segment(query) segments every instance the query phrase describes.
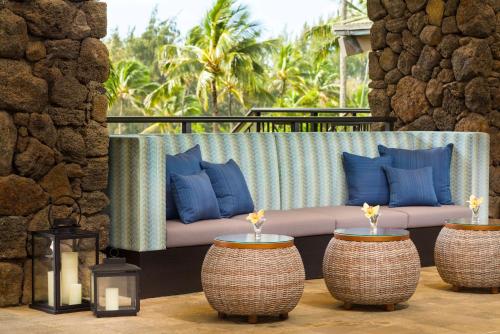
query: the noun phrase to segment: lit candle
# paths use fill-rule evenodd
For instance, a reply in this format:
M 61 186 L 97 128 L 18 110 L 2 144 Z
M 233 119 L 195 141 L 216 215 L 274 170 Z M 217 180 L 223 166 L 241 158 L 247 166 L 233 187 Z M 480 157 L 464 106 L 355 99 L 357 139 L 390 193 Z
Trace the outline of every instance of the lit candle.
M 61 252 L 61 276 L 62 304 L 70 304 L 70 297 L 71 285 L 78 283 L 78 252 Z
M 48 291 L 48 305 L 52 307 L 54 306 L 54 273 L 53 271 L 49 271 L 47 272 L 48 284 L 47 283 Z
M 75 283 L 70 285 L 69 294 L 69 300 L 68 304 L 70 305 L 74 305 L 81 304 L 82 298 L 82 285 L 77 283 Z
M 105 291 L 105 307 L 106 311 L 112 311 L 119 310 L 119 289 L 117 288 L 106 288 Z

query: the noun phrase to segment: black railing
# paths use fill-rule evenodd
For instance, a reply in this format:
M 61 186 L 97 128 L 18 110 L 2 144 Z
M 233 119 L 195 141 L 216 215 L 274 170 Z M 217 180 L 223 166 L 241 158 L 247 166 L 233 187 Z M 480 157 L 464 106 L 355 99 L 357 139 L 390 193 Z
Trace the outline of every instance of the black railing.
M 354 116 L 358 114 L 370 114 L 370 109 L 354 108 L 251 108 L 246 115 L 246 118 L 251 116 L 260 117 L 272 115 L 279 118 L 292 115 L 296 116 L 299 115 L 303 117 L 330 117 L 334 118 L 335 122 L 322 123 L 306 121 L 298 126 L 297 132 L 321 132 L 344 131 L 348 130 L 355 131 L 370 131 L 370 123 L 350 124 L 355 128 L 347 128 L 342 124 L 336 124 L 336 120 L 350 116 Z M 232 132 L 244 132 L 248 131 L 263 132 L 272 132 L 287 131 L 287 127 L 292 128 L 292 125 L 288 125 L 274 122 L 270 123 L 257 123 L 253 124 L 247 122 L 237 124 L 232 130 Z
M 109 116 L 107 119 L 108 123 L 155 123 L 174 124 L 181 125 L 181 133 L 192 133 L 192 124 L 238 124 L 232 128 L 232 132 L 320 132 L 355 131 L 370 131 L 372 123 L 383 123 L 384 130 L 388 131 L 393 129 L 395 118 L 389 117 L 355 116 L 336 116 L 348 114 L 353 115 L 370 112 L 366 109 L 252 109 L 247 116 L 187 116 L 183 117 L 127 116 Z M 262 116 L 266 113 L 293 114 L 305 114 L 308 116 Z M 325 113 L 330 116 L 324 116 Z

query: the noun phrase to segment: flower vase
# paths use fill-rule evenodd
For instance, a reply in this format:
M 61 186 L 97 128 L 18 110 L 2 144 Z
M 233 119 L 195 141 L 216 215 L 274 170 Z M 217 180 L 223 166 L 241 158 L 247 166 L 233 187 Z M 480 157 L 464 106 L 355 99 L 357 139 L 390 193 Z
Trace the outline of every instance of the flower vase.
M 370 228 L 371 226 L 371 231 L 372 233 L 376 233 L 377 231 L 378 217 L 380 216 L 376 215 L 369 218 Z
M 257 222 L 258 223 L 253 224 L 253 227 L 255 235 L 255 239 L 258 241 L 261 239 L 262 229 L 263 226 L 265 221 L 266 220 L 262 219 Z
M 474 224 L 479 224 L 480 220 L 479 213 L 479 208 L 475 209 L 470 210 L 472 211 L 472 217 L 471 222 Z

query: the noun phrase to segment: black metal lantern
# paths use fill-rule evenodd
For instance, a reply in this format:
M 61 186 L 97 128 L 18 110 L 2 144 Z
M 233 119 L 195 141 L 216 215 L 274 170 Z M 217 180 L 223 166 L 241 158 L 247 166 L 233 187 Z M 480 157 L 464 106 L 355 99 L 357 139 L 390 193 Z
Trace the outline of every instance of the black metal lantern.
M 128 316 L 135 316 L 140 310 L 139 284 L 140 274 L 140 268 L 131 264 L 127 264 L 125 258 L 106 258 L 103 263 L 92 267 L 91 280 L 91 309 L 97 317 Z
M 69 198 L 77 205 L 79 218 L 77 222 L 75 218 L 52 219 L 52 202 L 49 207 L 48 217 L 51 228 L 48 230 L 31 232 L 32 238 L 31 244 L 32 250 L 32 302 L 29 307 L 50 313 L 55 314 L 86 310 L 90 309 L 89 269 L 79 263 L 86 262 L 92 264 L 98 264 L 99 258 L 99 238 L 98 233 L 80 229 L 81 209 L 77 202 L 69 196 L 63 196 L 58 199 Z

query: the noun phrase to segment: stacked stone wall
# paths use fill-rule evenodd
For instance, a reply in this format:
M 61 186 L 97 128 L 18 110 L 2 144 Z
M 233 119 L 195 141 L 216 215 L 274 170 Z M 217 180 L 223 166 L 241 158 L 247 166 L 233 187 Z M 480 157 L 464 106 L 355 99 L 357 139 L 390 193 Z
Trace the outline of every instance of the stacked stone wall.
M 490 216 L 500 219 L 500 9 L 500 0 L 368 0 L 368 16 L 374 22 L 371 31 L 372 51 L 369 56 L 369 75 L 372 80 L 370 84 L 369 102 L 374 116 L 393 116 L 397 118 L 395 128 L 399 130 L 450 131 L 477 131 L 489 133 L 491 138 L 490 199 L 489 207 Z
M 31 0 L 21 1 L 0 0 L 0 307 L 31 302 L 31 266 L 29 242 L 29 231 L 47 229 L 49 225 L 47 217 L 49 199 L 56 199 L 63 195 L 73 197 L 81 205 L 84 215 L 81 224 L 84 229 L 100 232 L 101 247 L 107 246 L 109 218 L 102 210 L 110 203 L 103 190 L 107 187 L 108 135 L 106 123 L 107 101 L 103 84 L 109 73 L 108 51 L 100 39 L 106 35 L 106 4 L 98 1 Z M 62 202 L 55 210 L 56 216 L 64 217 L 72 214 L 71 202 Z M 90 260 L 82 254 L 80 261 L 82 265 Z

